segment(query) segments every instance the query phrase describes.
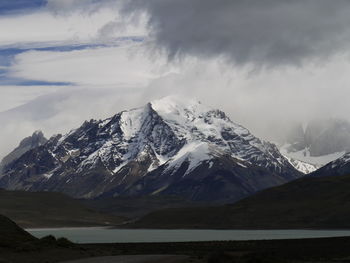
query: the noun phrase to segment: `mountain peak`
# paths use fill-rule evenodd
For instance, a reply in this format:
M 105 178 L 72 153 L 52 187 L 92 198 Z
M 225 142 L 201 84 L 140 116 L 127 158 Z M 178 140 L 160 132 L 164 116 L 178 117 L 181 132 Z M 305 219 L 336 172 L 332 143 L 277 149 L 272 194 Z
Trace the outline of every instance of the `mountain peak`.
M 191 98 L 181 95 L 177 95 L 173 94 L 175 95 L 170 95 L 157 99 L 151 101 L 150 103 L 153 104 L 158 104 L 156 103 L 165 104 L 170 104 L 174 105 L 181 106 L 181 105 L 185 107 L 184 105 L 188 106 L 191 105 L 195 105 L 202 104 L 200 101 L 195 98 Z
M 42 131 L 41 130 L 37 130 L 33 132 L 32 137 L 35 136 L 45 137 L 44 136 L 44 135 Z
M 0 174 L 5 167 L 5 166 L 9 164 L 22 156 L 22 155 L 30 150 L 40 146 L 46 143 L 47 141 L 42 131 L 38 130 L 37 130 L 30 136 L 25 138 L 20 142 L 19 146 L 6 156 L 4 157 L 0 163 Z
M 189 131 L 197 130 L 206 133 L 210 132 L 208 130 L 214 131 L 214 129 L 221 129 L 224 123 L 229 123 L 240 129 L 244 129 L 244 133 L 250 133 L 246 129 L 234 123 L 227 117 L 225 113 L 217 109 L 207 106 L 203 104 L 198 100 L 179 96 L 169 96 L 161 99 L 152 101 L 151 103 L 152 109 L 158 113 L 170 126 L 178 126 L 172 128 L 176 130 L 180 130 L 186 127 L 186 130 Z
M 209 111 L 213 109 L 203 105 L 199 100 L 187 98 L 182 96 L 176 95 L 171 95 L 173 96 L 168 96 L 157 100 L 151 101 L 152 108 L 161 115 L 170 117 L 182 115 L 183 116 L 187 116 L 190 114 L 194 115 L 198 115 L 199 113 Z

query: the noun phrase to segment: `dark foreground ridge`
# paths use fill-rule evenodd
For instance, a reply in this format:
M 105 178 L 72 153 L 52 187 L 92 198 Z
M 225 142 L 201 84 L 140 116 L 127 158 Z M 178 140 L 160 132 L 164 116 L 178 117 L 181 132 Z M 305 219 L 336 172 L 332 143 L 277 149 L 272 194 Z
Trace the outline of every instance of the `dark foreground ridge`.
M 313 177 L 303 178 L 281 186 L 268 189 L 232 205 L 207 207 L 166 209 L 153 212 L 142 218 L 134 224 L 128 226 L 131 228 L 174 228 L 239 229 L 298 229 L 303 228 L 326 229 L 330 228 L 335 229 L 350 228 L 350 175 L 343 176 Z
M 33 237 L 28 233 L 19 227 L 12 221 L 6 217 L 1 215 L 0 216 L 0 246 L 6 246 L 10 244 L 14 244 L 31 241 L 35 240 L 35 238 Z

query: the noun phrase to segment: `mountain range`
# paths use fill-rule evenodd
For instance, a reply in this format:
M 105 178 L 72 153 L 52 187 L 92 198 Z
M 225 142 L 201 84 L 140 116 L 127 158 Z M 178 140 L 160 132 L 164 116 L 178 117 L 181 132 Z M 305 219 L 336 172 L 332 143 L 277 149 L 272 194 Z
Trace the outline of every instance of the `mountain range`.
M 12 192 L 0 191 L 4 197 L 3 204 L 9 208 L 1 211 L 22 225 L 28 225 L 23 213 L 18 217 L 6 200 L 10 200 L 33 207 L 41 195 L 52 201 L 47 207 L 54 206 L 56 201 L 69 211 L 69 203 L 74 203 L 72 199 L 52 192 L 60 192 L 86 201 L 76 203 L 77 217 L 82 214 L 92 222 L 104 221 L 107 216 L 103 212 L 133 219 L 143 217 L 130 227 L 203 228 L 259 228 L 348 227 L 347 200 L 350 170 L 350 152 L 320 168 L 293 158 L 279 151 L 276 145 L 255 137 L 245 128 L 231 121 L 224 112 L 205 106 L 199 101 L 173 96 L 147 103 L 142 107 L 120 112 L 106 120 L 90 120 L 65 135 L 54 135 L 48 141 L 40 130 L 24 139 L 16 149 L 4 158 L 1 165 L 0 187 L 10 190 L 43 191 L 35 194 L 17 191 Z M 56 209 L 52 218 L 45 219 L 47 225 L 55 225 Z M 111 216 L 111 220 L 122 222 L 123 218 Z M 73 221 L 62 218 L 61 222 Z
M 142 107 L 121 112 L 105 120 L 92 120 L 84 122 L 81 126 L 64 135 L 55 135 L 42 145 L 30 149 L 14 160 L 5 164 L 0 181 L 0 187 L 11 190 L 48 191 L 62 192 L 77 198 L 115 197 L 119 196 L 174 195 L 197 201 L 236 201 L 263 189 L 285 183 L 303 176 L 301 172 L 294 168 L 293 163 L 282 155 L 275 145 L 255 137 L 245 128 L 231 121 L 224 112 L 206 106 L 198 101 L 174 96 L 153 101 Z

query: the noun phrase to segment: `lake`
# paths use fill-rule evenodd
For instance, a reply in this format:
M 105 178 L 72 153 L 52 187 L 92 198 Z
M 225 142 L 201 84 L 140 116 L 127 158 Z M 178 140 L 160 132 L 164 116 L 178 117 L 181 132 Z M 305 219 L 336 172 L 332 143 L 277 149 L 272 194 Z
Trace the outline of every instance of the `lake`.
M 76 228 L 42 229 L 28 229 L 26 230 L 36 237 L 40 238 L 48 235 L 52 235 L 56 237 L 65 237 L 74 242 L 79 243 L 124 243 L 147 242 L 177 242 L 200 241 L 225 241 L 234 240 L 238 241 L 247 240 L 289 239 L 310 238 L 331 237 L 350 236 L 350 230 L 184 230 L 134 229 L 116 229 L 91 227 L 89 228 Z

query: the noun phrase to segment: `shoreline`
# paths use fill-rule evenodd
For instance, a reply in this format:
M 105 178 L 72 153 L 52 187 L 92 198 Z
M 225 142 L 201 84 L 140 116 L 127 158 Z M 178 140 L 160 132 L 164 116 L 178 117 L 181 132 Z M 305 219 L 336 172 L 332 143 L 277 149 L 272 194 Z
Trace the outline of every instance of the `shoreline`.
M 59 230 L 67 230 L 90 229 L 99 229 L 122 230 L 133 230 L 152 231 L 156 230 L 173 231 L 179 231 L 177 230 L 186 231 L 350 231 L 350 228 L 179 228 L 141 228 L 143 227 L 135 228 L 121 228 L 117 225 L 105 226 L 101 225 L 102 226 L 69 226 L 47 227 L 38 227 L 22 228 L 26 231 L 30 231 Z
M 83 244 L 101 244 L 106 243 L 110 244 L 117 243 L 166 243 L 199 242 L 218 242 L 222 241 L 227 242 L 253 241 L 270 240 L 284 240 L 334 238 L 342 237 L 346 238 L 350 238 L 350 230 L 307 230 L 303 229 L 267 230 L 218 230 L 196 229 L 175 230 L 153 229 L 118 229 L 106 227 L 84 227 L 80 228 L 49 228 L 26 230 L 35 237 L 40 238 L 50 235 L 57 237 L 64 237 L 76 243 Z

